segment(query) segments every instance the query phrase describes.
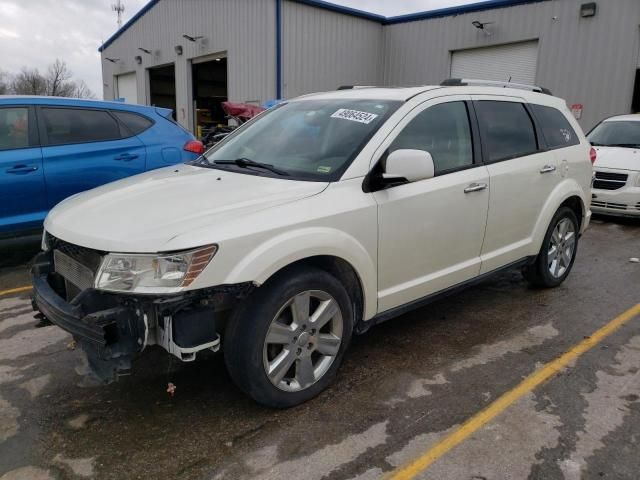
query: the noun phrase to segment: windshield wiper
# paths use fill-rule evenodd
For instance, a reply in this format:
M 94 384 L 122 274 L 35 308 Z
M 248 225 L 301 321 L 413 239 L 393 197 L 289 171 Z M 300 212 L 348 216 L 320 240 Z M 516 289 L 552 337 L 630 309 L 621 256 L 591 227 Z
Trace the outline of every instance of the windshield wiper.
M 234 160 L 216 160 L 212 163 L 220 165 L 236 165 L 243 168 L 251 167 L 260 168 L 267 170 L 282 176 L 291 176 L 288 172 L 277 168 L 270 164 L 262 163 L 246 158 L 242 157 Z

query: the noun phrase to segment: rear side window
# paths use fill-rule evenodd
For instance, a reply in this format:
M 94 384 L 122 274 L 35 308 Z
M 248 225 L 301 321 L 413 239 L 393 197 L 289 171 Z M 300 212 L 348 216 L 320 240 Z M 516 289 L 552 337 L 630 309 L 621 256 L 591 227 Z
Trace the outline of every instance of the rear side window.
M 436 105 L 428 108 L 412 119 L 398 135 L 389 148 L 389 152 L 401 149 L 414 149 L 426 151 L 432 155 L 436 174 L 454 170 L 473 165 L 472 139 L 467 108 L 464 102 L 451 102 Z
M 24 148 L 29 146 L 29 139 L 28 108 L 24 107 L 8 107 L 4 108 L 0 108 L 0 150 Z
M 153 125 L 153 121 L 141 115 L 129 112 L 119 111 L 112 111 L 111 113 L 117 117 L 125 126 L 131 134 L 136 135 L 141 133 L 149 128 Z
M 530 106 L 538 122 L 539 127 L 546 141 L 548 147 L 552 149 L 571 146 L 579 144 L 579 140 L 575 132 L 564 115 L 556 108 L 545 106 L 532 104 Z
M 524 156 L 537 152 L 538 147 L 533 123 L 523 104 L 517 102 L 497 101 L 479 101 L 475 104 L 481 130 L 483 143 L 488 157 L 488 161 L 492 162 Z
M 41 111 L 49 145 L 60 145 L 113 140 L 121 138 L 119 126 L 117 122 L 108 112 L 103 110 L 64 108 L 51 108 L 43 107 Z

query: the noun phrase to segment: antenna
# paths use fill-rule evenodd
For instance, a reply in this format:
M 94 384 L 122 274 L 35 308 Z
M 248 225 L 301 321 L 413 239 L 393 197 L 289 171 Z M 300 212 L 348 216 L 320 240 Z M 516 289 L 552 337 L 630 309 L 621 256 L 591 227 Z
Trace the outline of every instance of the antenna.
M 117 14 L 117 20 L 118 28 L 122 28 L 122 15 L 125 10 L 125 7 L 121 0 L 117 0 L 116 4 L 112 4 L 112 10 L 116 12 Z

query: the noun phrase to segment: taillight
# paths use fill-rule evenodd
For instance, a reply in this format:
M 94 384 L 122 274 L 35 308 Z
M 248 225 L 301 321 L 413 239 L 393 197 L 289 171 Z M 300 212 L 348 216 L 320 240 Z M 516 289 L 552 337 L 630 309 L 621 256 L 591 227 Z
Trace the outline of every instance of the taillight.
M 592 164 L 594 164 L 597 158 L 597 152 L 595 148 L 593 147 L 591 147 L 590 152 L 590 159 Z
M 205 152 L 205 148 L 203 143 L 197 140 L 191 140 L 186 143 L 183 148 L 186 151 L 200 155 L 204 153 Z

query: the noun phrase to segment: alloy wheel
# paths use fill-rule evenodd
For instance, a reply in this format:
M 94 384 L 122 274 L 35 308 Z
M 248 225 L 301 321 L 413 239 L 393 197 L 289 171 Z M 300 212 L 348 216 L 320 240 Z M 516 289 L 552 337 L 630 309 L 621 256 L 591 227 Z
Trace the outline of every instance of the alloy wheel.
M 263 363 L 266 374 L 272 384 L 282 390 L 292 392 L 304 390 L 315 383 L 326 374 L 336 358 L 341 346 L 343 334 L 343 321 L 341 309 L 337 301 L 328 293 L 318 290 L 310 290 L 298 294 L 287 301 L 274 317 L 266 334 L 263 351 Z
M 562 277 L 569 267 L 575 253 L 576 241 L 576 231 L 573 222 L 567 218 L 562 218 L 557 224 L 552 233 L 550 240 L 549 249 L 547 254 L 548 268 L 550 273 L 554 278 L 558 278 Z

